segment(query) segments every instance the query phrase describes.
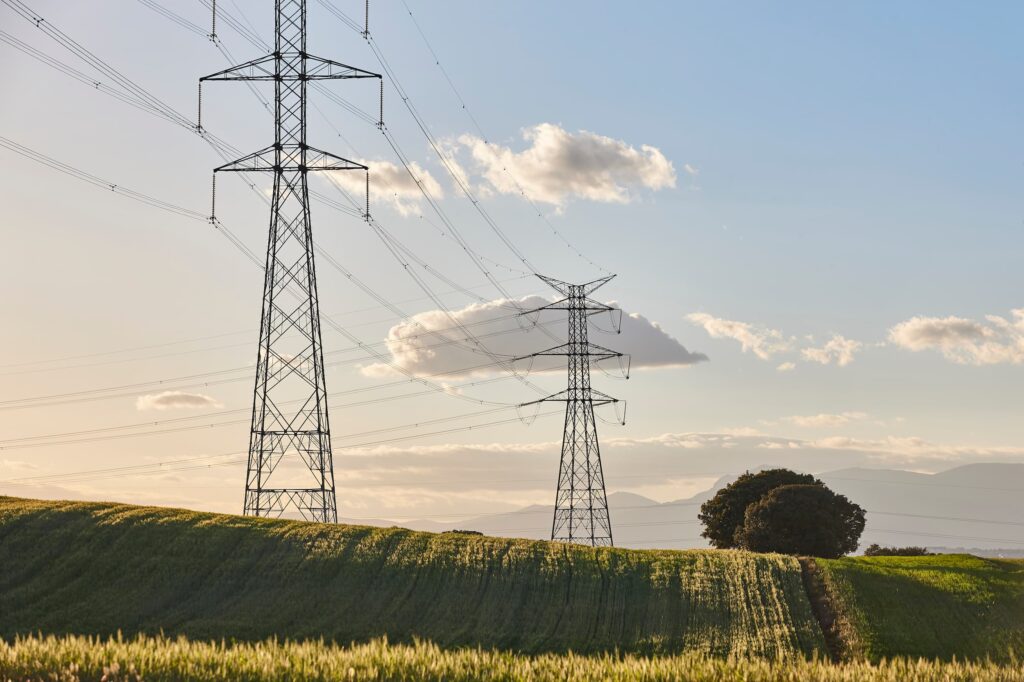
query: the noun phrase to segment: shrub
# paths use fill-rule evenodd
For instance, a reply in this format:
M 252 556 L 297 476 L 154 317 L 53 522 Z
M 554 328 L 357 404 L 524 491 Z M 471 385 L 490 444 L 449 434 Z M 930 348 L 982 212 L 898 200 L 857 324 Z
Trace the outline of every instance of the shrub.
M 881 546 L 875 543 L 868 546 L 864 552 L 864 556 L 927 556 L 933 554 L 927 548 L 914 546 L 902 547 L 889 547 Z

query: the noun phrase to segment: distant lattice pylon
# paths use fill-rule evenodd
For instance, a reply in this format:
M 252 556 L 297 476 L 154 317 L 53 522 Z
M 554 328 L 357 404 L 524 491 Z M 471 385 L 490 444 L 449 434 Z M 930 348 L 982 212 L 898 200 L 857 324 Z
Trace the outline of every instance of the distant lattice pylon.
M 565 310 L 568 314 L 568 343 L 526 356 L 533 358 L 543 356 L 566 356 L 568 363 L 568 386 L 565 390 L 529 404 L 544 402 L 566 402 L 566 409 L 551 540 L 612 547 L 613 539 L 594 411 L 595 406 L 618 403 L 618 400 L 591 388 L 590 367 L 593 362 L 626 356 L 588 341 L 588 318 L 593 314 L 618 311 L 613 307 L 591 300 L 588 295 L 612 279 L 612 275 L 585 284 L 575 285 L 543 276 L 539 277 L 565 297 L 529 312 L 534 313 L 544 310 Z

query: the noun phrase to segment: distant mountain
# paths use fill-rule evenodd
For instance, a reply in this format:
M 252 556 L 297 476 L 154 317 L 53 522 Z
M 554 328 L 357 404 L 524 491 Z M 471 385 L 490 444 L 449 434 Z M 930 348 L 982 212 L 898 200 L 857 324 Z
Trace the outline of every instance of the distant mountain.
M 935 474 L 883 469 L 852 468 L 817 474 L 830 488 L 868 509 L 868 522 L 861 547 L 874 543 L 886 545 L 942 547 L 968 547 L 989 552 L 1003 548 L 1008 556 L 1024 549 L 1024 463 L 986 463 L 961 466 Z M 706 547 L 697 517 L 700 505 L 736 477 L 721 477 L 712 488 L 692 497 L 661 503 L 629 492 L 614 492 L 608 496 L 616 546 L 642 548 L 683 548 Z M 489 535 L 549 539 L 553 506 L 535 505 L 512 512 L 475 517 L 452 523 L 442 523 L 426 520 L 397 523 L 385 521 L 373 525 L 394 525 L 436 532 L 451 529 L 476 530 Z
M 970 547 L 984 549 L 1024 549 L 1024 463 L 987 463 L 961 466 L 935 474 L 865 469 L 848 469 L 820 474 L 820 478 L 835 491 L 845 495 L 868 510 L 868 525 L 862 540 L 865 545 L 874 542 L 885 545 L 919 545 L 933 547 Z

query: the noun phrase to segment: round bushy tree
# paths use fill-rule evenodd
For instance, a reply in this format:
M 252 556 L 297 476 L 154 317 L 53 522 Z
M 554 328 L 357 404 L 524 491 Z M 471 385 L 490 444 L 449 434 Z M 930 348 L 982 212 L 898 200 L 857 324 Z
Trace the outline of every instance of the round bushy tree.
M 805 555 L 827 558 L 835 558 L 856 550 L 865 525 L 865 511 L 844 496 L 836 494 L 823 485 L 782 485 L 772 490 L 761 499 L 747 508 L 743 527 L 737 535 L 738 545 L 753 551 Z
M 721 549 L 739 547 L 736 536 L 743 526 L 748 506 L 758 501 L 771 490 L 780 486 L 798 484 L 822 484 L 814 476 L 780 468 L 765 470 L 755 473 L 746 472 L 730 485 L 718 491 L 714 497 L 703 504 L 698 517 L 705 526 L 702 536 L 708 539 L 714 547 Z

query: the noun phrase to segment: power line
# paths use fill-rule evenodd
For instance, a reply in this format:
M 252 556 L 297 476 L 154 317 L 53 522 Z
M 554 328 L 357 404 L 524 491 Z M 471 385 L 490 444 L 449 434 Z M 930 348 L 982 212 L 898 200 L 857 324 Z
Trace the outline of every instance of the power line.
M 465 100 L 442 63 L 438 55 L 406 1 L 401 1 L 409 17 L 438 68 L 458 102 L 462 111 L 466 114 L 484 143 L 489 146 L 493 146 L 477 119 L 467 105 Z M 596 269 L 606 274 L 612 274 L 609 270 L 599 265 L 585 255 L 557 229 L 515 176 L 506 164 L 501 168 L 510 178 L 521 196 L 528 201 L 535 213 L 562 242 L 578 257 Z
M 338 450 L 357 449 L 409 440 L 449 434 L 460 432 L 466 432 L 514 423 L 520 421 L 517 417 L 466 426 L 449 428 L 430 432 L 365 441 L 339 446 Z M 154 470 L 132 471 L 131 476 L 162 474 L 167 472 L 235 465 L 245 461 L 238 452 L 239 459 L 221 463 L 191 466 L 186 469 L 180 468 L 157 468 L 161 463 L 153 463 Z M 125 477 L 125 473 L 91 476 L 86 479 L 77 478 L 70 482 L 66 477 L 58 480 L 46 479 L 47 483 L 59 483 L 78 482 L 108 478 L 118 478 Z M 537 418 L 559 415 L 557 411 L 538 414 Z M 0 483 L 17 483 L 26 479 L 7 479 Z M 235 453 L 229 453 L 222 455 L 216 455 L 211 457 L 225 457 Z M 38 482 L 41 478 L 33 479 Z
M 197 134 L 213 146 L 226 161 L 228 153 L 237 154 L 237 150 L 213 137 L 198 122 L 193 126 L 189 120 L 145 91 L 114 69 L 94 56 L 64 34 L 47 26 L 48 35 L 99 70 L 109 76 L 155 110 L 161 113 L 164 118 L 182 125 L 182 120 L 188 124 L 182 126 Z M 256 264 L 260 263 L 259 259 L 225 228 L 222 229 L 231 242 Z M 328 318 L 325 318 L 329 325 L 362 347 L 362 342 Z M 36 23 L 38 28 L 44 20 L 26 10 L 18 12 L 25 18 Z M 386 358 L 376 353 L 372 353 L 381 362 L 388 365 L 400 373 L 407 373 Z M 19 0 L 4 0 L 5 5 L 27 7 Z M 351 273 L 344 273 L 351 281 L 358 282 Z M 442 386 L 434 385 L 435 391 L 445 392 Z M 506 369 L 522 381 L 513 368 Z M 490 274 L 486 273 L 493 285 L 497 282 Z M 221 223 L 212 217 L 213 224 L 223 227 Z M 247 183 L 253 191 L 257 191 L 254 185 Z M 465 396 L 455 395 L 456 398 L 467 399 Z M 449 313 L 448 309 L 442 305 L 442 309 Z M 541 392 L 539 388 L 533 387 L 536 391 Z M 504 294 L 504 289 L 497 285 Z M 260 194 L 261 199 L 267 199 Z
M 413 272 L 405 258 L 411 258 L 434 275 L 440 277 L 444 282 L 451 284 L 449 280 L 436 271 L 428 268 L 412 251 L 403 245 L 377 221 L 367 215 L 366 220 L 374 230 L 390 254 L 401 264 L 408 275 L 413 278 L 419 287 L 428 295 L 455 326 L 460 326 L 460 322 L 454 314 L 436 295 L 426 282 Z M 327 258 L 328 262 L 370 295 L 375 296 L 374 292 L 354 278 L 352 274 L 334 260 L 326 255 L 322 250 L 318 250 L 317 254 Z M 484 353 L 496 362 L 501 362 L 499 356 L 490 351 L 471 334 L 467 333 L 467 341 L 472 341 L 477 351 Z M 514 366 L 509 364 L 504 368 L 522 383 L 542 396 L 545 392 L 519 375 Z M 506 298 L 510 299 L 507 293 L 486 269 L 481 268 L 487 278 L 496 286 Z M 400 156 L 407 171 L 412 173 L 411 167 L 398 148 L 392 137 L 388 139 Z M 426 198 L 431 199 L 423 189 L 419 179 L 412 175 Z M 460 241 L 467 253 L 476 254 L 462 241 L 459 235 Z M 379 127 L 384 130 L 382 120 Z M 342 191 L 340 187 L 334 185 L 337 190 Z M 470 351 L 475 349 L 467 347 Z

